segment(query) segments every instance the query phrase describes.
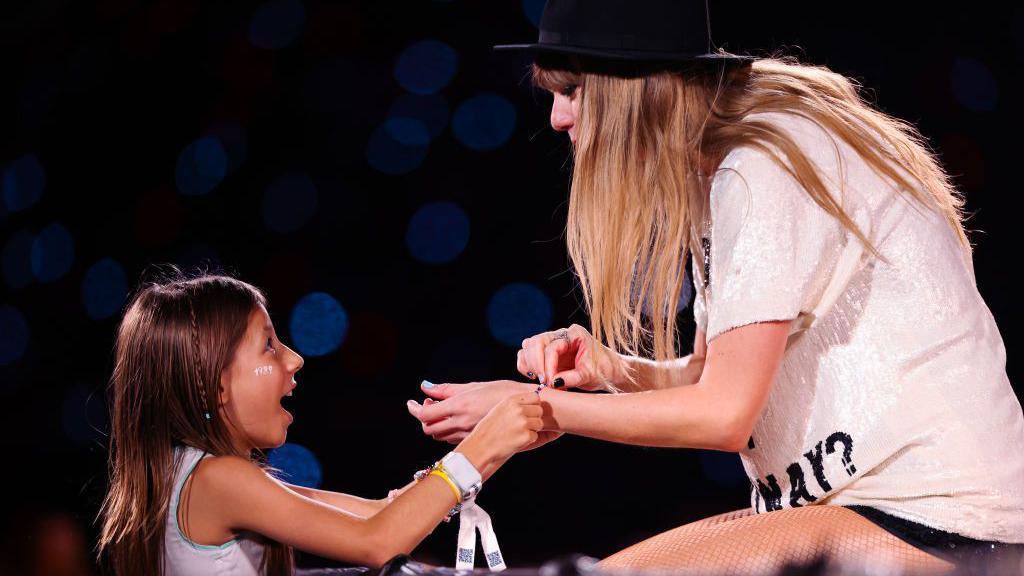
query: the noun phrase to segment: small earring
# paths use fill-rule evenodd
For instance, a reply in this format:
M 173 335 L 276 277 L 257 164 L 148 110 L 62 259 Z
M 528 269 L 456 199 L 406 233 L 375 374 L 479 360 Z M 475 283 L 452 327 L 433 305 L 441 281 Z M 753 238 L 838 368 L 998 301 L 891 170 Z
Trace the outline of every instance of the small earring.
M 211 418 L 211 416 L 209 412 L 205 412 L 204 415 L 205 419 L 209 421 Z

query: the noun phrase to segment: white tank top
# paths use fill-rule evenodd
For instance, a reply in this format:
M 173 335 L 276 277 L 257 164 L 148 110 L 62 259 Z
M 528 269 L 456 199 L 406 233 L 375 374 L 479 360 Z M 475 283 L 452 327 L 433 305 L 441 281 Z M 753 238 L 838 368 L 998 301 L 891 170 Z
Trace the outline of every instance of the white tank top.
M 258 575 L 263 553 L 263 545 L 255 539 L 244 535 L 219 545 L 204 545 L 195 543 L 186 537 L 178 523 L 178 502 L 185 482 L 201 459 L 211 455 L 191 447 L 178 447 L 175 451 L 175 476 L 165 529 L 164 564 L 164 575 L 169 576 L 190 576 L 199 574 L 210 575 L 253 576 Z

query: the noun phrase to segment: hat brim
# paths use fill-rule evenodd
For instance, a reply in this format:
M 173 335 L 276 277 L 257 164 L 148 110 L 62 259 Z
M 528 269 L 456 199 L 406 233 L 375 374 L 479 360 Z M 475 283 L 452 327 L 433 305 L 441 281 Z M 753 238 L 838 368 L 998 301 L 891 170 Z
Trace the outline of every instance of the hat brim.
M 528 44 L 494 45 L 492 50 L 509 52 L 513 51 L 529 53 L 550 53 L 568 55 L 577 55 L 611 59 L 626 62 L 721 62 L 744 63 L 756 60 L 754 56 L 742 55 L 709 53 L 703 54 L 692 54 L 625 50 L 608 50 L 571 46 L 538 43 Z

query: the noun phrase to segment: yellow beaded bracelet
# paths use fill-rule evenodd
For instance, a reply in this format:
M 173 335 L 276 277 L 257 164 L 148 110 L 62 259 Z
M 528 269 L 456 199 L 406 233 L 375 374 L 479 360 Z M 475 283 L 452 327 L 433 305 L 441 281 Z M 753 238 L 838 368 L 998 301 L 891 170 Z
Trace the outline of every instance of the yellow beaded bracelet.
M 459 489 L 454 482 L 448 475 L 443 468 L 436 468 L 431 471 L 430 475 L 436 475 L 442 478 L 452 489 L 456 496 L 457 503 L 461 503 L 462 499 L 462 495 Z

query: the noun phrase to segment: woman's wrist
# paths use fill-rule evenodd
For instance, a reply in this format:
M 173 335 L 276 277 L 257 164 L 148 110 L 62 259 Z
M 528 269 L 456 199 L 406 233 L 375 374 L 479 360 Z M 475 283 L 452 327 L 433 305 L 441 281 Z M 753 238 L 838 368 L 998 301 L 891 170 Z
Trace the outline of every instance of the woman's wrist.
M 495 456 L 489 448 L 478 443 L 476 438 L 471 435 L 464 440 L 456 447 L 454 451 L 461 453 L 476 469 L 484 480 L 488 479 L 493 473 L 495 468 Z

